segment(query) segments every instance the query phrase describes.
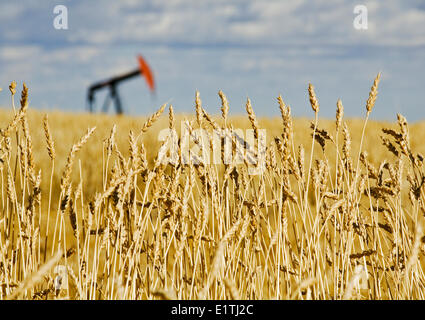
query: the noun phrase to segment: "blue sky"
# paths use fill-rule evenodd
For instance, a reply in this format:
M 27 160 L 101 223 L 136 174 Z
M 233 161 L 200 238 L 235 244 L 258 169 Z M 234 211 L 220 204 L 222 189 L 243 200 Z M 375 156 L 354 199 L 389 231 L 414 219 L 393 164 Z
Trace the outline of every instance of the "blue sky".
M 136 54 L 142 54 L 154 70 L 158 90 L 155 98 L 151 97 L 143 79 L 137 78 L 122 84 L 120 91 L 126 112 L 134 115 L 150 113 L 164 102 L 171 101 L 176 111 L 189 113 L 193 111 L 195 90 L 199 90 L 205 108 L 212 113 L 219 113 L 220 102 L 217 92 L 222 89 L 228 97 L 232 114 L 243 114 L 246 98 L 250 96 L 255 112 L 261 116 L 279 115 L 276 98 L 280 94 L 291 107 L 295 116 L 312 116 L 307 90 L 309 82 L 314 83 L 320 104 L 322 117 L 334 117 L 337 99 L 341 97 L 347 116 L 359 117 L 364 115 L 369 90 L 375 76 L 381 70 L 382 76 L 378 99 L 371 118 L 394 120 L 397 112 L 404 114 L 410 122 L 425 118 L 425 92 L 424 88 L 425 54 L 425 3 L 421 1 L 288 0 L 284 1 L 212 0 L 166 0 L 38 1 L 34 0 L 6 1 L 0 3 L 0 85 L 4 90 L 0 94 L 0 106 L 11 106 L 7 88 L 11 80 L 15 80 L 21 85 L 24 80 L 30 88 L 30 103 L 33 108 L 84 111 L 87 86 L 92 82 L 137 68 Z M 56 30 L 53 26 L 53 8 L 60 3 L 68 8 L 69 30 Z M 359 4 L 367 5 L 368 13 L 368 30 L 357 30 L 353 27 L 354 7 Z

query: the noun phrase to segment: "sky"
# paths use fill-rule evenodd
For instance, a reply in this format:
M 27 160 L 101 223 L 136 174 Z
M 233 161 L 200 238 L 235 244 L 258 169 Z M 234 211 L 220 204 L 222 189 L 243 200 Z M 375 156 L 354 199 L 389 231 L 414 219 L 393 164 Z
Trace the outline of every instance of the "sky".
M 257 116 L 279 116 L 279 110 L 276 98 L 280 94 L 291 107 L 293 116 L 312 117 L 307 88 L 310 82 L 314 85 L 320 105 L 320 116 L 334 118 L 337 98 L 342 100 L 347 117 L 363 117 L 370 88 L 377 73 L 382 72 L 378 98 L 370 118 L 382 120 L 395 120 L 397 113 L 403 113 L 411 123 L 425 118 L 425 2 L 421 0 L 354 1 L 346 0 L 267 0 L 261 1 L 239 0 L 101 0 L 82 1 L 72 0 L 28 0 L 10 1 L 0 0 L 0 88 L 0 106 L 10 107 L 9 82 L 16 79 L 20 88 L 25 81 L 29 88 L 30 107 L 45 110 L 57 109 L 74 112 L 85 112 L 87 88 L 90 84 L 137 68 L 136 54 L 142 54 L 153 70 L 157 87 L 156 94 L 152 97 L 143 78 L 134 78 L 120 85 L 119 90 L 126 113 L 133 115 L 148 115 L 165 102 L 172 103 L 175 112 L 193 112 L 195 93 L 198 89 L 206 111 L 216 114 L 220 112 L 219 89 L 227 95 L 232 115 L 244 113 L 246 98 L 250 98 Z M 56 5 L 66 5 L 68 16 L 68 29 L 55 29 L 53 22 L 56 16 L 54 9 Z M 357 30 L 352 23 L 358 14 L 353 11 L 357 5 L 366 5 L 368 29 Z M 103 102 L 106 91 L 97 96 L 98 108 Z

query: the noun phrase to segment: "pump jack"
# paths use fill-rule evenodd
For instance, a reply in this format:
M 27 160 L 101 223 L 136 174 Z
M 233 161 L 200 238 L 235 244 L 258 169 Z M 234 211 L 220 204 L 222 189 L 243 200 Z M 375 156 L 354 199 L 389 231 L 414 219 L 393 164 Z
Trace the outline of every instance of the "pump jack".
M 105 112 L 108 110 L 110 99 L 114 101 L 116 112 L 118 114 L 122 114 L 123 110 L 121 100 L 119 95 L 117 85 L 126 80 L 130 79 L 139 75 L 144 76 L 151 93 L 154 93 L 155 89 L 155 85 L 154 81 L 153 74 L 149 66 L 140 54 L 137 58 L 138 58 L 139 67 L 136 69 L 127 73 L 102 81 L 93 84 L 88 88 L 87 99 L 88 104 L 88 108 L 90 112 L 95 112 L 94 106 L 95 98 L 95 93 L 99 90 L 103 88 L 109 88 L 109 95 L 107 96 L 103 105 L 102 111 Z

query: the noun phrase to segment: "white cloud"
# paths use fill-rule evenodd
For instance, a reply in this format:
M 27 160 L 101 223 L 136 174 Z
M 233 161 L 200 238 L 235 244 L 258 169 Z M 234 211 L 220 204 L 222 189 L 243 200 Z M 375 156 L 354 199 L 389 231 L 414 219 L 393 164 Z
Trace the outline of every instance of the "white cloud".
M 100 53 L 101 49 L 91 46 L 73 46 L 62 48 L 63 47 L 47 50 L 38 45 L 12 45 L 10 46 L 4 46 L 0 47 L 0 62 L 2 62 L 6 65 L 11 63 L 15 63 L 17 64 L 25 62 L 48 63 L 52 64 L 57 63 L 69 62 L 71 60 L 78 63 L 85 63 L 90 61 Z
M 70 30 L 60 35 L 55 34 L 55 39 L 67 39 L 72 43 L 84 42 L 95 45 L 110 45 L 118 43 L 132 42 L 200 44 L 241 43 L 281 46 L 303 44 L 325 45 L 330 44 L 350 45 L 355 44 L 416 46 L 425 45 L 425 11 L 419 7 L 420 2 L 388 1 L 369 0 L 364 2 L 369 12 L 369 30 L 362 32 L 354 29 L 352 23 L 355 16 L 353 10 L 355 3 L 348 0 L 319 0 L 314 2 L 306 0 L 263 0 L 257 1 L 235 0 L 230 2 L 222 0 L 153 0 L 140 2 L 136 0 L 106 1 L 89 1 L 68 2 Z M 53 33 L 35 34 L 32 29 L 36 25 L 45 25 L 47 16 L 52 17 L 52 1 L 44 3 L 41 7 L 37 1 L 24 0 L 18 3 L 3 3 L 0 13 L 0 29 L 4 32 L 0 36 L 0 40 L 28 41 L 35 36 L 40 40 L 47 40 Z
M 0 47 L 0 60 L 4 60 L 6 63 L 12 61 L 27 61 L 31 59 L 31 60 L 41 52 L 41 48 L 40 46 L 32 45 L 18 45 L 14 46 L 4 46 Z
M 25 9 L 25 6 L 21 4 L 22 5 L 17 5 L 16 2 L 5 2 L 1 4 L 0 19 L 1 20 L 5 22 L 8 21 L 16 19 L 22 14 Z
M 165 1 L 154 0 L 141 3 L 131 0 L 104 3 L 101 14 L 92 14 L 100 9 L 92 3 L 78 2 L 72 12 L 82 24 L 67 36 L 73 41 L 82 41 L 94 44 L 108 44 L 141 41 L 156 43 L 178 42 L 195 44 L 212 43 L 237 43 L 244 42 L 253 44 L 272 45 L 301 44 L 344 44 L 399 45 L 415 46 L 425 44 L 425 12 L 400 1 L 366 1 L 369 14 L 369 30 L 363 32 L 355 30 L 352 24 L 354 17 L 352 2 L 339 0 L 313 2 L 305 0 L 274 1 L 270 0 L 258 1 L 183 1 L 179 0 Z
M 98 55 L 101 50 L 93 46 L 74 46 L 72 47 L 60 48 L 49 51 L 45 51 L 40 58 L 43 62 L 48 63 L 55 63 L 60 62 L 58 63 L 68 62 L 71 60 L 78 63 L 84 63 L 92 61 L 92 59 Z

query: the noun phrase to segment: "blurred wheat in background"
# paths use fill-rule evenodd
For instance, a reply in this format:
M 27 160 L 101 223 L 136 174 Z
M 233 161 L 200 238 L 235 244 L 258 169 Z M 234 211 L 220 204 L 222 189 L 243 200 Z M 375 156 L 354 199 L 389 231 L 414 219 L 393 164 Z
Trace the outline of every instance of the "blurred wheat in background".
M 172 106 L 168 106 L 168 120 L 165 114 L 166 104 L 148 119 L 51 112 L 48 116 L 28 109 L 28 89 L 24 84 L 19 108 L 15 107 L 16 83 L 10 85 L 11 111 L 1 110 L 0 167 L 1 172 L 0 251 L 0 299 L 425 299 L 424 251 L 425 177 L 423 160 L 424 123 L 410 126 L 402 115 L 398 115 L 395 124 L 369 121 L 377 97 L 380 75 L 377 75 L 366 101 L 365 119 L 344 120 L 342 100 L 336 102 L 336 121 L 320 119 L 320 100 L 311 84 L 308 89 L 314 120 L 292 118 L 291 109 L 279 95 L 277 102 L 281 119 L 257 119 L 249 98 L 246 104 L 248 118 L 229 116 L 229 103 L 224 93 L 219 91 L 222 106 L 220 116 L 208 115 L 197 92 L 195 99 L 195 116 L 175 115 Z M 169 163 L 161 161 L 169 153 L 158 139 L 159 131 L 167 127 L 181 134 L 180 122 L 188 126 L 192 144 L 196 144 L 196 129 L 223 132 L 230 128 L 252 129 L 257 138 L 260 129 L 267 129 L 265 170 L 256 175 L 249 175 L 250 161 L 224 161 L 225 151 L 221 152 L 221 164 L 212 164 L 196 161 Z M 232 160 L 237 152 L 246 148 L 246 144 L 233 137 L 231 147 Z M 179 139 L 177 149 L 181 160 L 183 139 Z

